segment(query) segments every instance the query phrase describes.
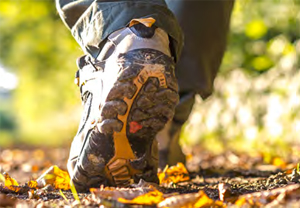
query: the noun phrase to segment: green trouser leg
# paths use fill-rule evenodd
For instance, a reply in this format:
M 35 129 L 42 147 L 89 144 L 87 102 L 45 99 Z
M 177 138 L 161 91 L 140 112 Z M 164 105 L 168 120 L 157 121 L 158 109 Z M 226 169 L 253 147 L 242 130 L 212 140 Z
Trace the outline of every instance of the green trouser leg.
M 174 165 L 178 162 L 185 162 L 185 157 L 178 143 L 181 128 L 183 124 L 188 118 L 194 103 L 194 95 L 199 94 L 204 99 L 211 95 L 213 88 L 213 83 L 221 63 L 226 46 L 227 34 L 228 34 L 230 18 L 234 2 L 233 0 L 199 0 L 195 1 L 181 0 L 166 0 L 167 4 L 178 20 L 183 30 L 185 38 L 184 41 L 184 47 L 179 61 L 176 66 L 176 75 L 178 79 L 180 99 L 180 102 L 176 109 L 174 118 L 168 129 L 164 130 L 169 132 L 164 136 L 159 138 L 160 166 L 162 168 L 167 164 Z
M 157 134 L 157 138 L 159 145 L 158 144 L 159 152 L 159 168 L 163 169 L 167 165 L 174 165 L 178 162 L 185 163 L 185 156 L 182 152 L 181 148 L 179 144 L 179 138 L 182 126 L 187 119 L 192 109 L 195 99 L 195 94 L 191 92 L 186 94 L 180 94 L 180 102 L 177 106 L 175 110 L 175 114 L 173 120 L 169 122 L 163 130 Z
M 195 1 L 183 0 L 166 0 L 169 7 L 173 12 L 178 20 L 184 34 L 184 47 L 179 61 L 176 65 L 176 75 L 178 79 L 180 91 L 181 93 L 192 92 L 200 94 L 203 99 L 207 98 L 213 92 L 213 83 L 220 66 L 226 48 L 227 38 L 229 28 L 230 18 L 234 2 L 234 0 L 199 0 Z
M 171 50 L 175 59 L 178 60 L 183 45 L 183 36 L 178 23 L 172 12 L 168 8 L 164 0 L 97 0 L 56 0 L 57 9 L 62 19 L 69 28 L 77 42 L 78 42 L 86 54 L 91 54 L 94 58 L 98 55 L 104 42 L 108 35 L 128 25 L 133 18 L 141 18 L 152 17 L 156 20 L 155 24 L 156 26 L 165 30 L 169 34 L 171 42 Z

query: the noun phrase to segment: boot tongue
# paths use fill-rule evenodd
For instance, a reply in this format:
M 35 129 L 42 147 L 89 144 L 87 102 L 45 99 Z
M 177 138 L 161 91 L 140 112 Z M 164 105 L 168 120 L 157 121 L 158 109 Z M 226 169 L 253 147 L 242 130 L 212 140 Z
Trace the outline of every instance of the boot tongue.
M 129 27 L 131 27 L 135 25 L 140 23 L 147 27 L 150 27 L 148 28 L 152 27 L 152 26 L 155 22 L 156 20 L 154 18 L 150 17 L 149 18 L 133 19 L 131 21 L 130 20 Z
M 154 26 L 148 27 L 143 24 L 139 23 L 140 24 L 136 24 L 129 28 L 135 35 L 142 38 L 146 38 L 149 39 L 153 37 L 155 33 L 155 30 L 157 27 L 153 25 Z
M 155 20 L 156 19 L 150 18 L 139 19 L 135 19 L 131 20 L 130 24 L 129 25 L 130 30 L 137 36 L 143 38 L 152 38 L 155 32 L 156 26 L 154 26 Z

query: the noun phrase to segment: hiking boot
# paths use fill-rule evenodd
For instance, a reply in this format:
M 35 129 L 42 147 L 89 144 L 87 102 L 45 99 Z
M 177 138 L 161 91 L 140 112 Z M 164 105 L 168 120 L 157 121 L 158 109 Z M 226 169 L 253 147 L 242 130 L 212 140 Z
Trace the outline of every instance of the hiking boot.
M 175 165 L 179 162 L 185 164 L 186 160 L 185 161 L 185 156 L 183 152 L 179 143 L 181 128 L 181 124 L 180 126 L 171 121 L 166 124 L 166 125 L 164 129 L 157 134 L 156 138 L 158 142 L 159 154 L 159 169 L 163 171 L 166 166 L 166 165 L 171 166 Z
M 154 19 L 133 20 L 130 27 L 124 28 L 111 34 L 97 58 L 93 59 L 86 56 L 80 58 L 78 62 L 79 70 L 76 74 L 76 82 L 80 88 L 84 111 L 77 133 L 72 143 L 68 165 L 68 170 L 77 191 L 82 192 L 88 191 L 92 187 L 99 187 L 103 184 L 109 186 L 127 186 L 133 183 L 137 183 L 141 179 L 150 182 L 158 183 L 157 172 L 158 165 L 157 150 L 157 145 L 154 141 L 156 135 L 173 116 L 175 107 L 178 102 L 178 87 L 174 72 L 174 62 L 170 55 L 168 35 L 163 30 L 152 25 Z
M 180 137 L 181 129 L 183 125 L 187 120 L 192 110 L 195 100 L 195 92 L 190 92 L 186 93 L 180 93 L 180 101 L 175 110 L 175 114 L 172 120 L 165 125 L 164 129 L 159 132 L 156 136 L 158 142 L 159 156 L 159 167 L 162 171 L 166 165 L 172 166 L 177 164 L 179 162 L 185 164 L 186 160 L 186 157 L 181 148 L 179 142 Z

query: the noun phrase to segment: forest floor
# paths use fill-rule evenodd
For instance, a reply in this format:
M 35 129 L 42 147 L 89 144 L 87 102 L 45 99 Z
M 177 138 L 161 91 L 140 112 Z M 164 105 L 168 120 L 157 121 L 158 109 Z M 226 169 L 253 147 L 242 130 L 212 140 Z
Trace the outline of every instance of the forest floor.
M 260 154 L 253 155 L 236 153 L 229 151 L 216 155 L 195 147 L 192 154 L 188 156 L 187 168 L 188 172 L 180 165 L 164 170 L 160 186 L 142 181 L 138 184 L 134 184 L 131 188 L 125 188 L 121 189 L 105 187 L 91 190 L 91 193 L 78 193 L 78 199 L 75 192 L 70 190 L 58 190 L 54 184 L 39 188 L 35 187 L 29 187 L 28 182 L 36 179 L 52 165 L 56 165 L 66 171 L 66 162 L 68 155 L 68 150 L 63 148 L 49 149 L 28 149 L 24 148 L 12 149 L 0 149 L 0 169 L 3 180 L 7 173 L 19 183 L 19 187 L 5 186 L 4 182 L 0 180 L 0 207 L 35 207 L 39 208 L 46 207 L 300 207 L 300 176 L 297 157 L 292 156 L 284 160 L 278 157 L 274 157 L 267 163 L 264 155 Z

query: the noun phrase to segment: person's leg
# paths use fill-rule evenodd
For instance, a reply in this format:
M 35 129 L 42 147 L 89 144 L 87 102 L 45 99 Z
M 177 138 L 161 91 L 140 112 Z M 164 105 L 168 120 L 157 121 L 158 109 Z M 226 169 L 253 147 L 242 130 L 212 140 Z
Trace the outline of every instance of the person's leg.
M 91 187 L 98 187 L 102 184 L 109 185 L 126 186 L 133 182 L 137 182 L 141 179 L 158 183 L 157 172 L 157 159 L 155 153 L 156 146 L 152 144 L 155 136 L 173 116 L 178 99 L 178 88 L 174 70 L 174 59 L 178 59 L 182 43 L 180 29 L 173 15 L 167 8 L 164 1 L 155 0 L 113 1 L 90 1 L 86 0 L 76 1 L 69 1 L 57 0 L 59 14 L 72 31 L 75 38 L 87 54 L 78 60 L 79 69 L 76 75 L 77 83 L 80 88 L 83 103 L 85 108 L 77 134 L 72 143 L 68 165 L 70 176 L 78 191 L 86 191 Z
M 194 95 L 198 93 L 204 99 L 211 95 L 213 88 L 213 83 L 221 63 L 226 46 L 226 41 L 229 28 L 230 16 L 232 11 L 234 0 L 216 0 L 212 1 L 206 0 L 199 0 L 195 1 L 189 0 L 166 0 L 169 7 L 173 12 L 177 18 L 183 30 L 184 36 L 184 46 L 181 57 L 176 66 L 176 77 L 178 78 L 180 101 L 176 109 L 174 118 L 170 126 L 170 130 L 164 129 L 169 132 L 162 132 L 158 135 L 160 154 L 160 167 L 163 168 L 166 164 L 173 165 L 177 162 L 184 162 L 185 158 L 178 143 L 180 131 L 181 127 L 188 118 L 194 102 Z M 167 136 L 160 135 L 169 135 L 169 140 Z
M 181 29 L 172 12 L 168 9 L 164 0 L 118 0 L 114 1 L 108 0 L 56 0 L 57 9 L 60 16 L 66 25 L 71 31 L 74 37 L 86 54 L 90 54 L 95 58 L 100 52 L 100 50 L 108 35 L 116 31 L 129 25 L 131 20 L 137 18 L 142 18 L 151 17 L 155 19 L 155 25 L 167 32 L 167 33 L 171 38 L 171 48 L 172 54 L 177 60 L 180 55 L 183 43 L 183 37 Z

